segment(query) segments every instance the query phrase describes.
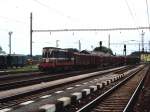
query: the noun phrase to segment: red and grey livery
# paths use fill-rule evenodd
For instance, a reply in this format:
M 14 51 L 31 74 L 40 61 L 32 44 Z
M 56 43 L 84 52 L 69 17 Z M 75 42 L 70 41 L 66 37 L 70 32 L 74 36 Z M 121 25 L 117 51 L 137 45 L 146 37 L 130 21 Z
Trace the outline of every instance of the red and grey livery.
M 134 64 L 139 63 L 139 58 L 135 57 L 125 56 L 127 57 L 121 56 L 103 55 L 98 53 L 92 52 L 87 53 L 75 52 L 71 50 L 67 49 L 64 49 L 52 47 L 44 47 L 43 50 L 42 59 L 40 64 L 39 65 L 39 69 L 43 71 L 51 71 L 61 69 L 68 70 L 84 68 L 100 67 L 109 66 L 121 66 L 127 64 Z

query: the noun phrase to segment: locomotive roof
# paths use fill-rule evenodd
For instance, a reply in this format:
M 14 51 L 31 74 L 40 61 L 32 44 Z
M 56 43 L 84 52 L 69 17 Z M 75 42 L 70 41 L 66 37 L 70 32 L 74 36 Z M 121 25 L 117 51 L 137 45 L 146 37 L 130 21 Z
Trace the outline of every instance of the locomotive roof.
M 59 51 L 67 52 L 68 50 L 67 49 L 63 49 L 54 47 L 44 47 L 43 50 L 46 49 L 54 50 Z
M 65 48 L 61 49 L 63 48 L 50 47 L 45 47 L 42 49 L 46 49 L 57 50 L 62 51 L 75 52 L 80 52 L 76 49 L 72 48 Z

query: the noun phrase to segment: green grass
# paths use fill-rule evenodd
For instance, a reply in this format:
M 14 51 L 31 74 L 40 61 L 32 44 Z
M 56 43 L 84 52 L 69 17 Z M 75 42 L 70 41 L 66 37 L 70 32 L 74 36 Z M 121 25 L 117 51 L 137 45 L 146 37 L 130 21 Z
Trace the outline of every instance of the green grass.
M 32 71 L 30 72 L 34 71 L 38 71 L 38 66 L 36 65 L 29 65 L 27 66 L 26 66 L 18 68 L 9 69 L 8 71 L 11 72 L 27 72 L 30 71 L 28 72 Z

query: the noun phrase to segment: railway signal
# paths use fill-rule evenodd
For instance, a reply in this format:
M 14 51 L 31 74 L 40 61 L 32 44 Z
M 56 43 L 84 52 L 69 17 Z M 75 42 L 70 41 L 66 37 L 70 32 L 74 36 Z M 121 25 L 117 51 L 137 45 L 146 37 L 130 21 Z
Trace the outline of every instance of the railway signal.
M 100 51 L 102 48 L 102 41 L 100 41 Z
M 126 57 L 126 44 L 124 44 L 124 54 Z

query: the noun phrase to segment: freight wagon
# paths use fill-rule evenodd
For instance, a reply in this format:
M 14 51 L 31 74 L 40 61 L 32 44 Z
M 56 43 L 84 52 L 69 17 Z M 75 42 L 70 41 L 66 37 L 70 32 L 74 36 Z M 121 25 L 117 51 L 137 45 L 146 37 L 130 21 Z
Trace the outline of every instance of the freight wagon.
M 70 70 L 75 69 L 100 67 L 113 66 L 117 67 L 118 66 L 122 66 L 126 64 L 134 64 L 139 63 L 139 58 L 135 57 L 126 56 L 128 57 L 120 56 L 100 55 L 97 53 L 89 53 L 77 52 L 71 51 L 67 49 L 64 49 L 52 47 L 45 47 L 43 48 L 42 59 L 39 65 L 39 69 L 42 71 L 51 71 L 61 69 L 66 69 Z
M 22 55 L 17 55 L 13 54 L 15 55 L 0 55 L 0 69 L 3 69 L 15 67 L 23 67 L 25 65 L 26 61 L 26 56 Z

